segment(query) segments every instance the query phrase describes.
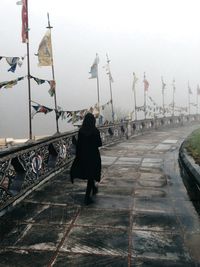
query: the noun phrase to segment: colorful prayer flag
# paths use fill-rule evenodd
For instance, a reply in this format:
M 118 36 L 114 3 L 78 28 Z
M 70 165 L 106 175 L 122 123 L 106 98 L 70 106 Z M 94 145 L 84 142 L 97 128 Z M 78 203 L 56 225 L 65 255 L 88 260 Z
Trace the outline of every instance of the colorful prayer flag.
M 22 0 L 22 43 L 27 43 L 28 41 L 28 19 L 27 4 L 27 0 Z
M 36 107 L 36 105 L 32 105 L 33 109 L 34 109 L 35 113 L 31 115 L 33 116 L 37 113 L 42 113 L 46 114 L 54 110 L 45 106 L 39 105 L 39 103 Z
M 55 92 L 56 84 L 57 83 L 53 80 L 47 82 L 50 84 L 50 89 L 48 91 L 50 95 L 50 96 L 54 96 Z
M 39 86 L 40 85 L 46 82 L 46 80 L 40 79 L 32 76 L 29 78 L 33 78 L 36 82 Z
M 52 66 L 52 52 L 51 37 L 51 33 L 48 29 L 45 35 L 39 45 L 38 52 L 38 61 L 39 61 L 38 65 L 41 66 Z
M 7 62 L 10 66 L 10 69 L 9 67 L 8 71 L 15 72 L 17 65 L 18 64 L 21 68 L 22 63 L 20 62 L 20 58 L 18 57 L 5 57 L 5 58 Z
M 143 79 L 144 85 L 144 90 L 147 91 L 148 91 L 149 85 L 149 83 L 146 79 L 144 75 L 144 81 Z
M 20 77 L 14 80 L 2 82 L 0 84 L 0 89 L 4 87 L 4 88 L 8 89 L 6 88 L 12 88 L 15 84 L 16 86 L 17 82 L 23 79 L 24 79 L 24 77 Z

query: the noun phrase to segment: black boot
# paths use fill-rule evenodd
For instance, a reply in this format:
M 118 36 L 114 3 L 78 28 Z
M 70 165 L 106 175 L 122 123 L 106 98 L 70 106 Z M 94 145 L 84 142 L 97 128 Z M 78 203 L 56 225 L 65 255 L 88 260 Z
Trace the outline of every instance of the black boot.
M 91 197 L 86 196 L 84 201 L 85 205 L 89 205 L 93 203 L 94 203 L 94 202 Z
M 92 179 L 88 179 L 87 184 L 85 199 L 84 201 L 85 205 L 89 205 L 89 204 L 93 203 L 93 201 L 91 197 L 90 196 L 92 190 L 94 185 L 94 181 Z
M 93 195 L 96 195 L 98 192 L 98 187 L 94 185 L 93 190 Z

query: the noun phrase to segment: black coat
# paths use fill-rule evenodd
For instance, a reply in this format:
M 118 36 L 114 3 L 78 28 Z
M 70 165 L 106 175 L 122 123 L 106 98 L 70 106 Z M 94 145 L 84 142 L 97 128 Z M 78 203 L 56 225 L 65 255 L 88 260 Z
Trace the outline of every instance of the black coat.
M 98 129 L 96 128 L 90 131 L 85 131 L 85 130 L 81 128 L 78 134 L 78 138 L 76 150 L 76 156 L 70 171 L 71 179 L 77 178 L 84 179 L 95 179 L 96 181 L 100 181 L 101 175 L 101 160 L 100 153 L 98 148 L 103 145 L 100 137 L 100 133 Z

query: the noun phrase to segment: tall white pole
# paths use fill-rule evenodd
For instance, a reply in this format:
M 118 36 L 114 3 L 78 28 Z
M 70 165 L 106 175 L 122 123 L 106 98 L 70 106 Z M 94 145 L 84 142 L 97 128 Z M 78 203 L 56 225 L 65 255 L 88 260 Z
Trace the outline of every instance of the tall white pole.
M 109 82 L 110 90 L 111 103 L 112 117 L 112 121 L 114 124 L 114 107 L 113 103 L 112 90 L 112 78 L 110 70 L 110 64 L 109 66 L 110 61 L 107 54 L 106 53 L 108 68 L 108 73 L 107 73 L 109 78 Z
M 145 71 L 144 73 L 144 117 L 146 120 L 146 93 L 145 82 L 146 76 L 145 75 Z
M 165 107 L 164 96 L 165 84 L 163 80 L 163 77 L 161 77 L 162 85 L 162 99 L 163 113 L 163 118 L 165 115 Z
M 98 55 L 96 52 L 96 59 L 97 63 L 96 61 L 97 64 L 96 68 L 97 74 L 97 101 L 98 105 L 97 103 L 98 107 L 98 117 L 99 119 L 100 111 L 100 101 L 99 86 L 99 81 L 98 68 L 99 58 L 98 60 Z
M 135 116 L 135 120 L 137 120 L 137 112 L 136 97 L 136 91 L 135 87 L 137 80 L 135 73 L 133 71 L 133 84 L 132 88 L 134 96 L 134 108 Z
M 175 88 L 176 90 L 175 83 L 175 79 L 173 79 L 173 85 L 172 83 L 173 89 L 173 97 L 172 101 L 173 105 L 173 115 L 174 117 L 175 103 Z

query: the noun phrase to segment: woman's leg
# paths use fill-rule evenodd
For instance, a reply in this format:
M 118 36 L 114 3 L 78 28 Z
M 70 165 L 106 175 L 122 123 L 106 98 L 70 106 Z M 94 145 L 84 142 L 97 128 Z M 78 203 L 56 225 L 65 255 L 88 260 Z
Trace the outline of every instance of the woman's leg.
M 85 203 L 88 204 L 92 203 L 92 199 L 90 197 L 91 192 L 95 185 L 94 184 L 94 180 L 92 179 L 88 179 L 87 184 L 86 192 L 85 199 Z
M 93 190 L 93 195 L 96 195 L 98 192 L 98 187 L 95 183 L 94 181 Z

